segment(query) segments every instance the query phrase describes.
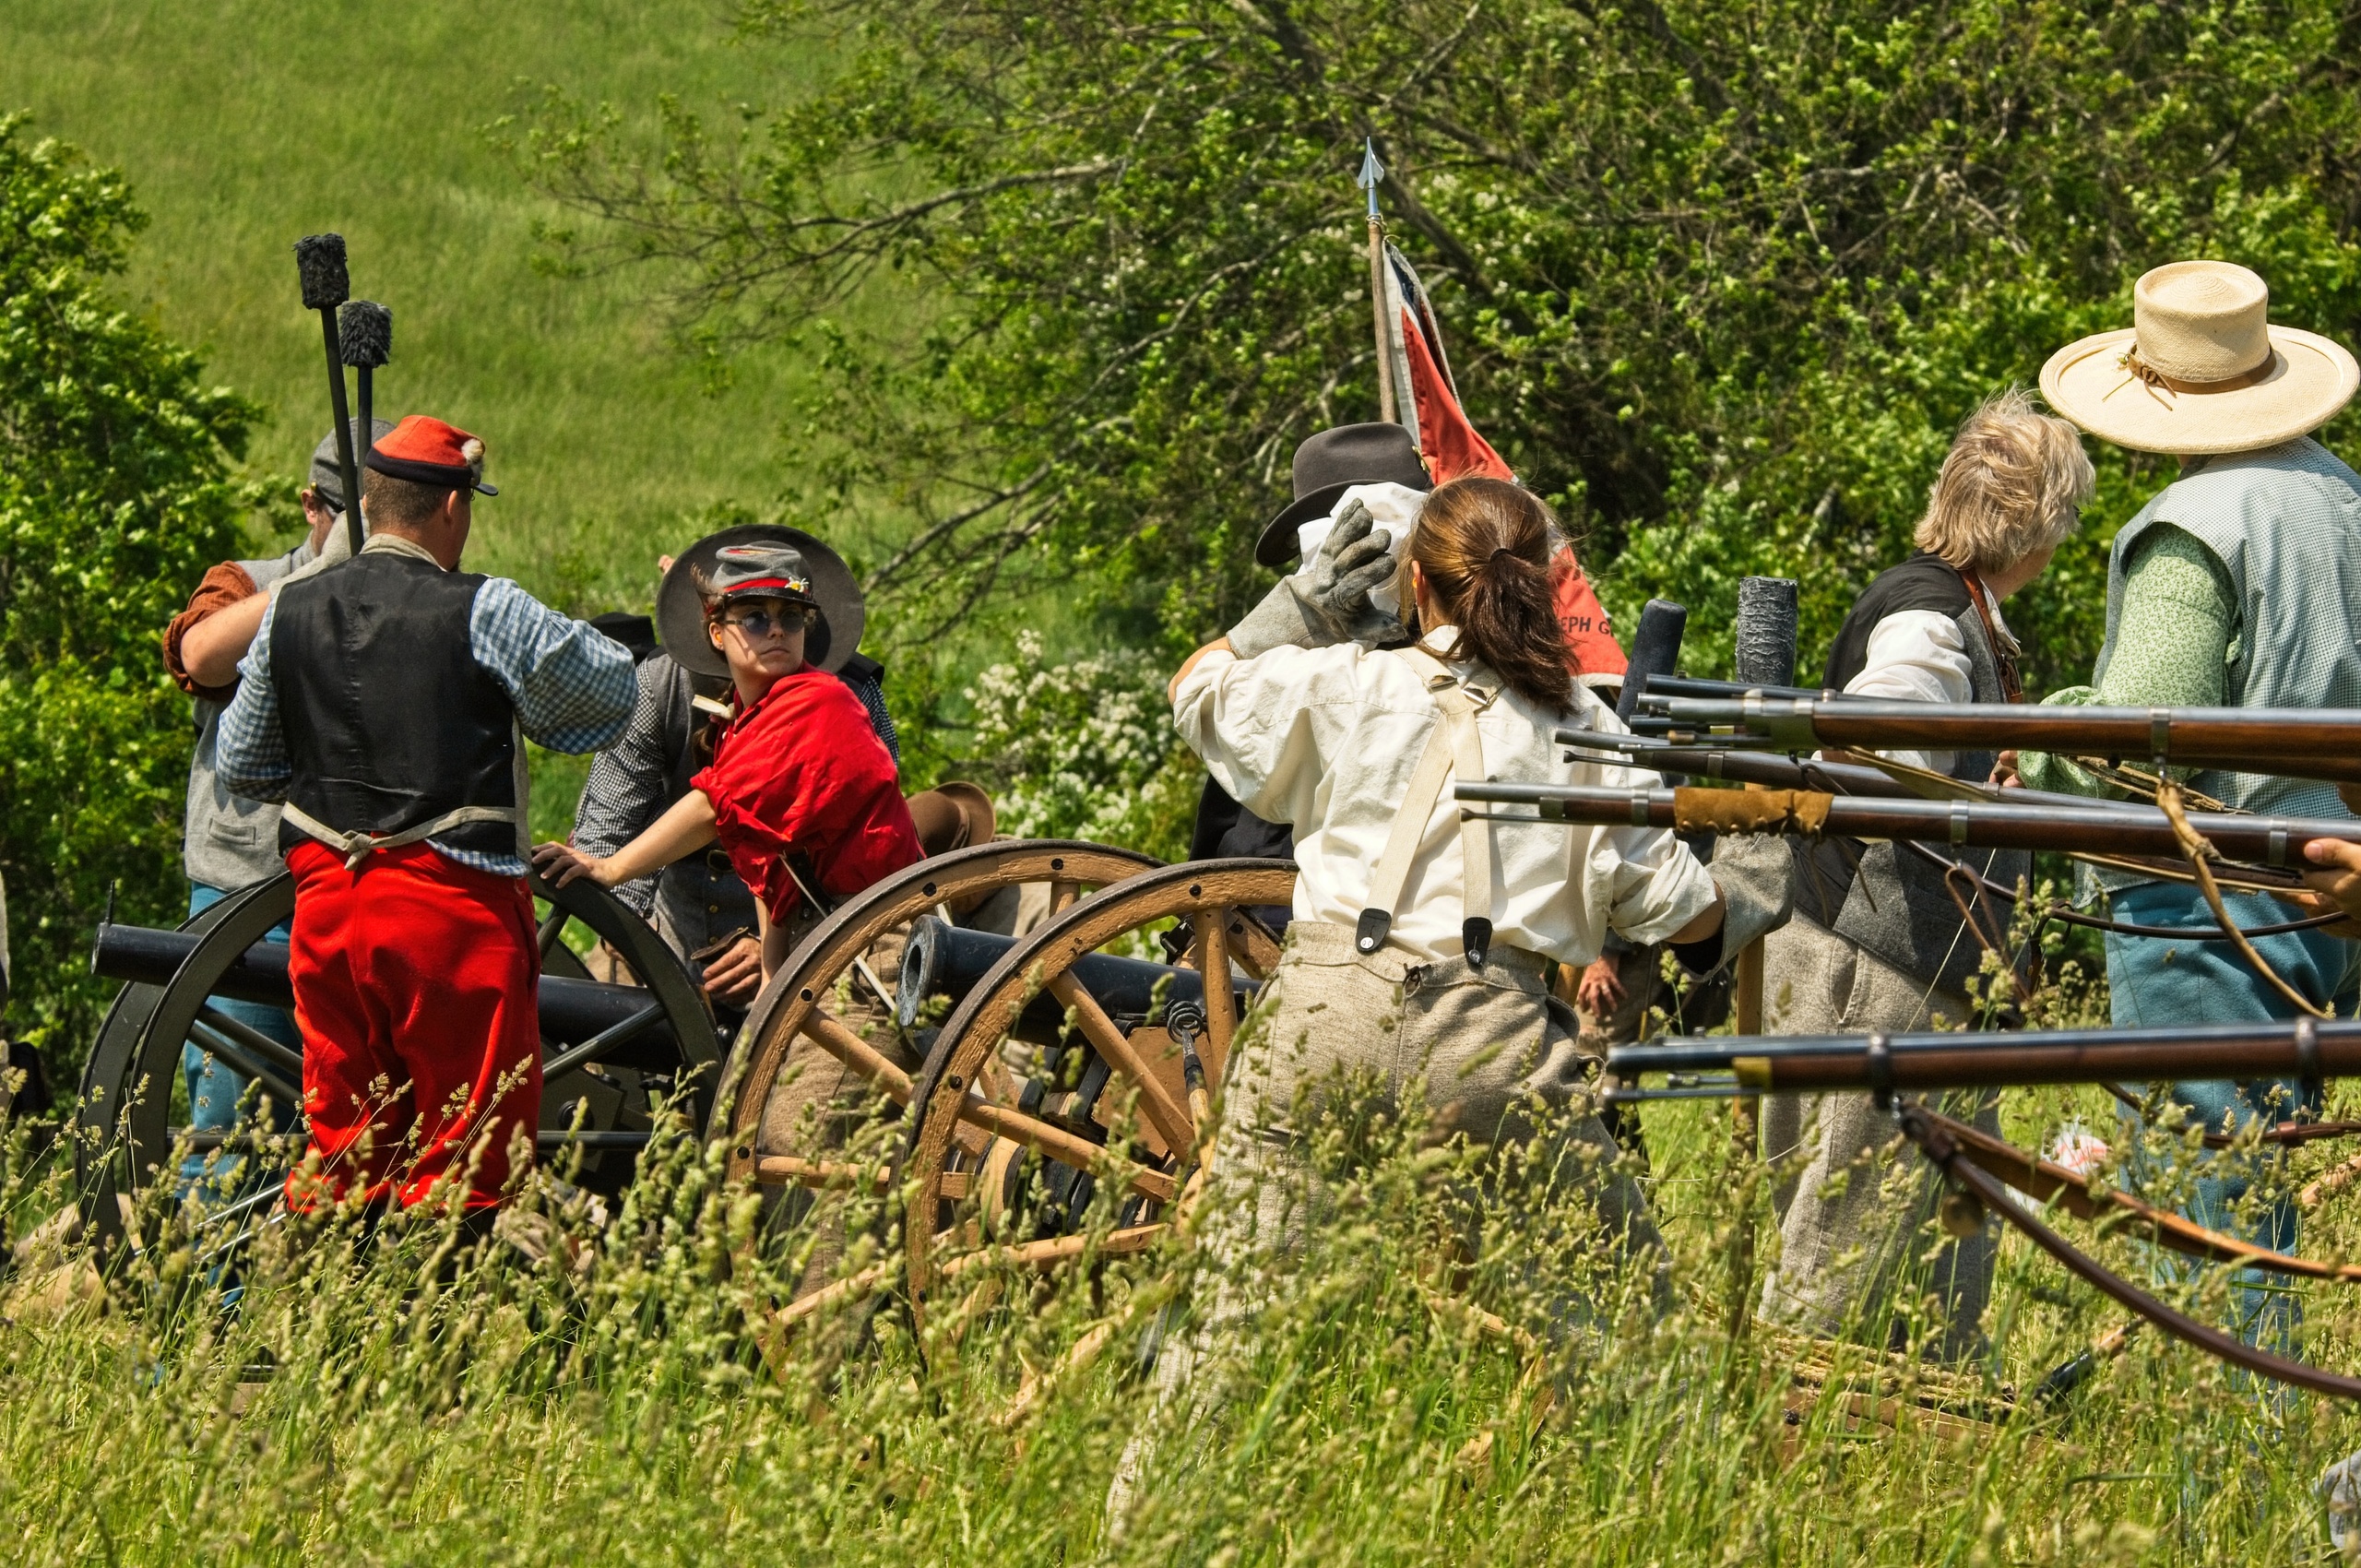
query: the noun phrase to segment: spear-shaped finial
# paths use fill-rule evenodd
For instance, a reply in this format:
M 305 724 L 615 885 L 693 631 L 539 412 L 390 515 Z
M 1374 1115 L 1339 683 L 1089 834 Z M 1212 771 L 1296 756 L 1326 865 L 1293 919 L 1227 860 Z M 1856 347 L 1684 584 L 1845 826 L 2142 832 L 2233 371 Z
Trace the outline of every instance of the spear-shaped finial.
M 1374 150 L 1373 138 L 1365 138 L 1364 157 L 1356 184 L 1366 193 L 1370 274 L 1376 350 L 1377 374 L 1381 420 L 1388 423 L 1396 422 L 1396 390 L 1394 385 L 1383 259 L 1383 223 L 1377 206 L 1377 186 L 1386 173 Z

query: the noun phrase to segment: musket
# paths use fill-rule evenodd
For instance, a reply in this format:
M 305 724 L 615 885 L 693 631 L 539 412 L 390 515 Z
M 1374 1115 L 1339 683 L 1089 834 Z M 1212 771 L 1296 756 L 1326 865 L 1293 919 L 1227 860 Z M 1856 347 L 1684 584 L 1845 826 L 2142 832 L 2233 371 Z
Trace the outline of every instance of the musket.
M 1579 750 L 1617 753 L 1621 763 L 1661 772 L 1776 789 L 1821 790 L 1830 794 L 1920 800 L 1956 799 L 2044 805 L 2059 810 L 2141 811 L 2139 802 L 1975 782 L 1883 763 L 1841 761 L 1766 751 L 1720 748 L 1707 745 L 1679 745 L 1658 739 L 1605 731 L 1560 728 L 1553 732 L 1558 742 Z
M 1731 1075 L 1722 1083 L 1691 1087 L 1723 1093 L 1855 1090 L 1880 1093 L 2148 1081 L 2291 1079 L 2305 1082 L 2361 1075 L 2361 1022 L 2299 1019 L 2289 1022 L 2231 1023 L 2123 1029 L 1722 1037 L 1609 1048 L 1607 1063 L 1610 1101 L 1665 1098 L 1635 1087 L 1644 1075 Z
M 1736 747 L 1803 753 L 1830 747 L 1863 750 L 2027 750 L 2106 759 L 2112 765 L 2132 757 L 2154 764 L 2361 783 L 2361 710 L 2337 709 L 2078 707 L 2017 704 L 1956 705 L 1828 696 L 1791 697 L 1750 694 L 1734 698 L 1643 697 L 1643 704 L 1667 720 L 1664 740 L 1692 745 L 1722 741 Z
M 1739 833 L 1780 832 L 1989 849 L 2061 851 L 2094 860 L 2182 857 L 2184 845 L 2170 818 L 2160 809 L 2127 804 L 2100 810 L 1975 801 L 1926 801 L 1840 796 L 1811 790 L 1762 790 L 1630 789 L 1521 784 L 1467 784 L 1455 787 L 1461 802 L 1532 807 L 1536 816 L 1492 819 Z M 2304 847 L 2314 841 L 2361 842 L 2361 819 L 2277 817 L 2216 813 L 2189 813 L 2185 822 L 2225 856 L 2251 867 L 2291 873 L 2304 864 Z

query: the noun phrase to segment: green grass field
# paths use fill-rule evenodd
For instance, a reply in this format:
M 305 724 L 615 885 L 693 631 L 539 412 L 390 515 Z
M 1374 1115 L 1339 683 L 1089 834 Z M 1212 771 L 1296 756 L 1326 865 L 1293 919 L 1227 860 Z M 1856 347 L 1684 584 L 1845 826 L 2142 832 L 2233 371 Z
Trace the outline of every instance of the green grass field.
M 23 1240 L 61 1193 L 0 1166 L 0 1203 L 19 1250 L 0 1298 L 0 1526 L 22 1563 L 1171 1563 L 2034 1564 L 2332 1562 L 2312 1479 L 2357 1441 L 2346 1407 L 2263 1394 L 2148 1331 L 2069 1399 L 2045 1406 L 2022 1392 L 2122 1315 L 2011 1239 L 1993 1298 L 1994 1361 L 1949 1377 L 1869 1352 L 1755 1331 L 1734 1346 L 1720 1317 L 1732 1208 L 1724 1108 L 1697 1101 L 1648 1108 L 1653 1195 L 1675 1263 L 1669 1314 L 1603 1260 L 1582 1208 L 1496 1207 L 1474 1267 L 1453 1271 L 1437 1240 L 1465 1223 L 1452 1163 L 1417 1153 L 1400 1126 L 1358 1124 L 1347 1135 L 1373 1162 L 1330 1190 L 1338 1220 L 1270 1298 L 1229 1397 L 1191 1428 L 1185 1400 L 1158 1408 L 1139 1357 L 1162 1306 L 1210 1283 L 1181 1246 L 1050 1275 L 983 1269 L 937 1290 L 919 1333 L 900 1306 L 819 1314 L 766 1361 L 762 1324 L 796 1277 L 801 1230 L 751 1248 L 760 1200 L 729 1192 L 681 1145 L 602 1230 L 575 1205 L 535 1199 L 548 1234 L 579 1238 L 537 1266 L 506 1253 L 437 1281 L 435 1227 L 417 1225 L 356 1257 L 349 1231 L 299 1243 L 279 1227 L 244 1253 L 245 1300 L 225 1315 L 193 1248 L 172 1236 L 124 1271 L 103 1312 L 85 1264 Z M 1536 1291 L 1579 1292 L 1592 1314 L 1528 1355 L 1468 1307 L 1524 1321 Z M 2308 1348 L 2335 1364 L 2350 1360 L 2356 1321 L 2349 1295 L 2308 1289 Z M 2090 1091 L 2012 1095 L 2010 1131 L 2035 1141 L 2069 1109 L 2106 1118 Z M 1127 1443 L 1153 1438 L 1142 1500 L 1116 1526 L 1106 1499 Z M 2308 1250 L 2348 1256 L 2361 1231 L 2339 1212 L 2307 1229 Z M 2139 1253 L 2121 1240 L 2100 1250 L 2137 1275 Z M 1877 1416 L 1936 1398 L 1949 1415 Z M 2199 1311 L 2221 1311 L 2219 1284 L 2196 1293 Z M 2343 1156 L 2317 1146 L 2297 1162 L 2317 1169 Z
M 381 375 L 379 412 L 433 411 L 487 437 L 501 499 L 483 507 L 472 562 L 579 611 L 645 603 L 653 592 L 654 555 L 694 534 L 689 517 L 719 501 L 762 505 L 792 459 L 778 433 L 798 374 L 786 351 L 747 357 L 730 386 L 711 394 L 644 299 L 651 279 L 560 281 L 531 270 L 530 222 L 553 211 L 528 192 L 482 128 L 545 82 L 644 116 L 662 90 L 697 106 L 761 97 L 777 89 L 731 42 L 719 1 L 433 1 L 393 8 L 324 0 L 229 0 L 201 6 L 154 0 L 18 0 L 0 9 L 0 106 L 34 110 L 37 131 L 77 142 L 95 162 L 123 167 L 154 223 L 135 247 L 126 302 L 205 353 L 210 376 L 263 401 L 270 413 L 251 457 L 257 473 L 293 477 L 329 422 L 317 319 L 302 312 L 290 245 L 303 233 L 337 229 L 350 242 L 354 291 L 395 309 L 395 361 Z

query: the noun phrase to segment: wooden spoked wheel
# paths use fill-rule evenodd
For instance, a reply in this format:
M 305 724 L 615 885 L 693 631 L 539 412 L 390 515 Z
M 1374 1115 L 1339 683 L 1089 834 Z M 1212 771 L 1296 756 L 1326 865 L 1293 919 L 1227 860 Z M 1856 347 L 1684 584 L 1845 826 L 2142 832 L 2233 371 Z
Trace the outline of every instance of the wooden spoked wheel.
M 1121 1224 L 1097 1244 L 1102 1252 L 1137 1251 L 1162 1233 L 1182 1194 L 1211 1094 L 1218 1089 L 1240 1015 L 1242 993 L 1268 978 L 1279 956 L 1274 935 L 1249 910 L 1291 903 L 1297 868 L 1268 859 L 1203 861 L 1157 869 L 1105 890 L 1075 907 L 1003 956 L 949 1016 L 915 1092 L 902 1171 L 907 1265 L 914 1314 L 936 1279 L 990 1258 L 1044 1265 L 1082 1253 L 1086 1238 L 1038 1229 L 1074 1229 L 1098 1183 L 1113 1182 L 1121 1194 Z M 1137 1005 L 1111 1006 L 1095 987 L 1130 987 L 1138 972 L 1122 962 L 1169 930 L 1180 961 L 1145 1016 Z M 1038 1075 L 1017 1077 L 1002 1060 L 1038 996 L 1062 1009 L 1059 1059 L 1040 1061 Z M 1011 1237 L 1012 1221 L 1023 1222 L 1021 1188 L 1028 1171 L 1062 1199 L 1056 1223 Z
M 77 1123 L 76 1154 L 84 1222 L 103 1245 L 125 1239 L 124 1202 L 173 1179 L 172 1161 L 184 1148 L 200 1155 L 222 1146 L 223 1134 L 194 1132 L 182 1122 L 188 1109 L 180 1088 L 183 1045 L 191 1039 L 255 1086 L 285 1115 L 302 1105 L 303 1054 L 220 1010 L 216 998 L 231 992 L 286 1007 L 285 949 L 267 940 L 295 909 L 294 878 L 283 873 L 223 898 L 184 924 L 181 934 L 196 938 L 163 984 L 128 982 L 111 1009 L 85 1069 Z M 720 1063 L 712 1015 L 687 969 L 651 927 L 603 890 L 584 880 L 558 889 L 535 876 L 528 885 L 551 909 L 539 932 L 544 968 L 540 990 L 544 1083 L 538 1142 L 544 1158 L 573 1147 L 582 1154 L 575 1179 L 600 1191 L 619 1191 L 631 1178 L 663 1100 L 682 1093 L 701 1127 Z M 255 1152 L 263 1162 L 245 1196 L 206 1216 L 207 1225 L 231 1227 L 248 1214 L 267 1211 L 278 1187 L 269 1169 L 282 1170 L 303 1128 L 298 1115 L 286 1137 L 266 1137 Z M 630 984 L 595 982 L 563 942 L 564 928 L 577 921 L 621 956 Z
M 881 1108 L 908 1104 L 912 1075 L 902 1063 L 919 1055 L 914 1042 L 881 1038 L 906 1029 L 896 1015 L 900 941 L 914 921 L 1030 884 L 1046 888 L 1050 911 L 1064 911 L 1089 891 L 1135 876 L 1159 863 L 1135 851 L 1072 840 L 1005 840 L 979 845 L 923 861 L 848 899 L 807 935 L 760 993 L 741 1029 L 723 1075 L 712 1136 L 727 1139 L 726 1166 L 730 1178 L 773 1187 L 834 1185 L 874 1172 L 851 1172 L 813 1150 L 766 1146 L 764 1121 L 775 1088 L 793 1061 L 808 1060 L 813 1047 L 875 1088 Z

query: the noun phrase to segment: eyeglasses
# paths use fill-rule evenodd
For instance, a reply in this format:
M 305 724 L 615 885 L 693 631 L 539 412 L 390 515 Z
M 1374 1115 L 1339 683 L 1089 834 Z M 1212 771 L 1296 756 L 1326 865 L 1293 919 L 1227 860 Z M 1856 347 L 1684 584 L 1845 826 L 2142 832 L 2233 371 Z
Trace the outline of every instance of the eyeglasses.
M 762 639 L 776 635 L 783 636 L 808 628 L 813 613 L 807 607 L 787 606 L 775 610 L 759 609 L 729 615 L 724 618 L 724 624 L 736 627 L 750 639 Z

